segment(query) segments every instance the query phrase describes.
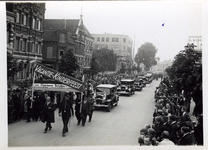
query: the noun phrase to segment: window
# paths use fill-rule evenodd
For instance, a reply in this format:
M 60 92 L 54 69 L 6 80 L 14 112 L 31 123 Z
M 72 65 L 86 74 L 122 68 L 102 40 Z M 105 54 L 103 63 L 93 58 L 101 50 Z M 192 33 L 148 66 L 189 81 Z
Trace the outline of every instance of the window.
M 33 18 L 32 23 L 32 29 L 35 29 L 36 22 L 35 18 Z
M 105 38 L 103 36 L 102 38 L 102 42 L 105 42 Z
M 52 59 L 53 55 L 53 47 L 47 47 L 47 58 Z
M 126 50 L 126 46 L 123 46 L 123 50 L 125 51 Z
M 60 37 L 59 42 L 61 43 L 65 43 L 65 34 L 61 33 L 60 32 Z
M 22 16 L 22 23 L 25 27 L 27 24 L 27 17 L 24 13 Z
M 100 42 L 100 37 L 97 37 L 97 42 Z
M 9 37 L 10 39 L 8 28 L 7 31 L 7 43 L 9 43 L 10 42 Z
M 41 28 L 41 21 L 39 20 L 37 20 L 37 30 L 40 30 Z
M 19 49 L 20 37 L 16 37 L 15 44 L 15 50 L 19 51 Z
M 60 57 L 64 54 L 64 50 L 60 50 L 59 53 L 59 57 Z
M 20 14 L 21 13 L 17 12 L 16 17 L 16 23 L 20 23 Z
M 123 42 L 126 43 L 126 38 L 123 38 Z
M 32 53 L 35 53 L 35 42 L 32 42 Z
M 112 38 L 112 42 L 115 42 L 115 38 Z
M 29 41 L 27 44 L 27 52 L 31 52 L 30 43 Z
M 109 42 L 109 37 L 107 37 L 106 40 L 106 42 Z
M 22 51 L 25 52 L 26 50 L 26 39 L 23 39 L 22 42 Z
M 119 42 L 119 38 L 116 38 L 116 42 Z

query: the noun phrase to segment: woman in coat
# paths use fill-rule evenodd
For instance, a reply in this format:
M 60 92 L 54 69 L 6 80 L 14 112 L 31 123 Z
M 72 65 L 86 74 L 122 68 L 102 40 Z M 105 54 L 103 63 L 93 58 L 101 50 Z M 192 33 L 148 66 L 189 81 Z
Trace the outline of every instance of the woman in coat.
M 68 131 L 68 123 L 70 126 L 69 119 L 70 119 L 74 117 L 74 111 L 72 105 L 72 100 L 70 100 L 74 97 L 70 97 L 68 93 L 67 96 L 66 94 L 62 101 L 59 108 L 59 116 L 63 117 L 62 118 L 63 124 L 62 136 L 65 137 L 65 133 L 69 132 Z
M 54 123 L 55 121 L 54 113 L 55 109 L 56 109 L 54 104 L 51 102 L 51 98 L 48 96 L 46 99 L 46 103 L 44 105 L 42 115 L 42 122 L 45 123 L 46 121 L 46 126 L 44 130 L 44 133 L 47 133 L 48 128 L 50 131 L 52 128 L 51 123 Z

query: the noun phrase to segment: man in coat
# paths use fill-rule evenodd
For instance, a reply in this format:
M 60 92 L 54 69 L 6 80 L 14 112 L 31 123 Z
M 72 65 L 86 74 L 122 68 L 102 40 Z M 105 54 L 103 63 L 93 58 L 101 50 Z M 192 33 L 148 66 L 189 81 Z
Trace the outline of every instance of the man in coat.
M 81 100 L 81 96 L 82 94 L 81 93 L 77 93 L 77 96 L 75 104 L 76 104 L 75 107 L 75 115 L 77 119 L 78 123 L 77 121 L 77 125 L 79 125 L 81 121 L 81 105 L 82 101 Z
M 94 109 L 94 96 L 93 98 L 94 93 L 89 93 L 89 95 L 87 99 L 88 110 L 87 114 L 88 113 L 89 118 L 89 122 L 91 122 L 92 117 Z
M 51 98 L 48 96 L 46 99 L 46 103 L 44 105 L 42 115 L 42 122 L 45 123 L 46 121 L 46 126 L 44 130 L 44 133 L 47 133 L 48 128 L 50 131 L 52 128 L 51 123 L 54 123 L 55 121 L 54 113 L 55 109 L 56 109 L 54 104 L 51 102 Z
M 72 105 L 72 101 L 70 100 L 74 97 L 70 97 L 69 94 L 66 94 L 61 103 L 59 109 L 59 116 L 63 117 L 62 118 L 63 124 L 62 136 L 65 137 L 65 133 L 69 132 L 68 131 L 68 123 L 70 126 L 69 119 L 72 119 L 74 116 L 74 111 Z

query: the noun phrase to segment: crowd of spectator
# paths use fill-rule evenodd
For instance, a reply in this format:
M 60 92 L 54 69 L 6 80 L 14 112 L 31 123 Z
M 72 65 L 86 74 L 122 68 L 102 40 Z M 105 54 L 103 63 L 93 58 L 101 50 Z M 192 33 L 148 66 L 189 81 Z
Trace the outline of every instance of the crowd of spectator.
M 190 97 L 184 96 L 184 94 L 175 94 L 171 93 L 168 89 L 167 82 L 168 79 L 163 79 L 155 91 L 155 109 L 153 115 L 153 121 L 152 125 L 148 124 L 143 127 L 140 131 L 140 136 L 138 139 L 138 143 L 141 145 L 150 145 L 154 146 L 165 145 L 203 145 L 203 115 L 193 117 L 190 111 Z

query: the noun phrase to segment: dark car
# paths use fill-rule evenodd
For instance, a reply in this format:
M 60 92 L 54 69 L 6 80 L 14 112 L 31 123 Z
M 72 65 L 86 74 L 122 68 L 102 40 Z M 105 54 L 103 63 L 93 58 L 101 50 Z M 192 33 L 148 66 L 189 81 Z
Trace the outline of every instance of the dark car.
M 96 87 L 95 91 L 96 93 L 94 106 L 97 107 L 106 107 L 108 112 L 110 112 L 113 106 L 117 106 L 118 105 L 119 97 L 117 91 L 117 87 L 116 85 L 108 84 L 101 84 L 97 86 Z
M 138 79 L 140 80 L 135 80 L 134 84 L 135 88 L 135 91 L 141 91 L 143 87 L 143 83 L 142 79 Z
M 130 79 L 122 79 L 120 83 L 120 86 L 116 89 L 118 90 L 118 94 L 126 94 L 130 96 L 134 94 L 135 92 L 134 80 Z
M 147 80 L 147 84 L 150 84 L 152 82 L 153 78 L 152 74 L 149 74 L 145 75 L 145 76 Z

